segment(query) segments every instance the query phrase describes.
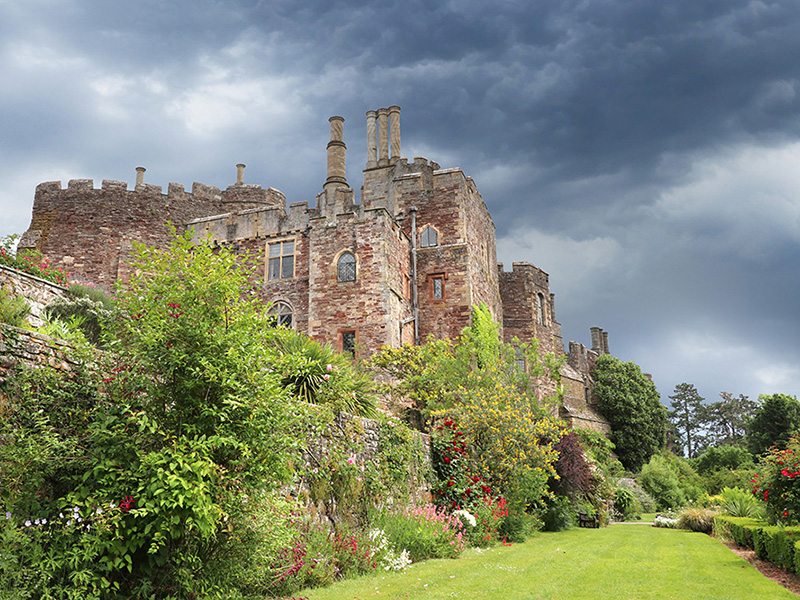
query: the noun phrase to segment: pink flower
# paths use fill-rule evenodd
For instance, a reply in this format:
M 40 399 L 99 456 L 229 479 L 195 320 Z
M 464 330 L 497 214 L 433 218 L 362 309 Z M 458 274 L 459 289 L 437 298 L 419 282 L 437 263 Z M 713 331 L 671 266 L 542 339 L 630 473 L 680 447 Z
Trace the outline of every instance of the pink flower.
M 331 364 L 327 364 L 326 369 L 328 371 L 332 371 L 333 369 L 333 365 Z
M 330 379 L 330 374 L 327 374 L 327 373 L 323 375 L 323 379 L 327 381 L 328 380 Z
M 356 461 L 356 459 L 355 455 L 353 455 L 347 459 L 348 464 L 354 465 Z

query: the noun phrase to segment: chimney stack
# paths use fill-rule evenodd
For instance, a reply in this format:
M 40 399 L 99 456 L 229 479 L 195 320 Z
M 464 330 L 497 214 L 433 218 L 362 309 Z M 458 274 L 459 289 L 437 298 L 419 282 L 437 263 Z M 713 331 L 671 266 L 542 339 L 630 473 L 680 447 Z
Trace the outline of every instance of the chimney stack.
M 601 328 L 597 327 L 590 327 L 592 350 L 602 355 L 602 332 Z
M 374 109 L 366 112 L 367 120 L 367 160 L 366 169 L 372 169 L 377 167 L 377 113 Z
M 344 118 L 340 116 L 332 116 L 329 120 L 331 128 L 330 131 L 331 138 L 327 146 L 327 177 L 324 185 L 324 189 L 334 189 L 338 187 L 347 187 L 346 174 L 346 146 L 343 140 L 343 126 Z
M 236 183 L 235 185 L 239 186 L 244 185 L 244 183 L 243 176 L 246 165 L 242 163 L 240 163 L 236 165 L 237 169 L 237 178 Z
M 399 160 L 401 152 L 400 122 L 399 118 L 401 107 L 394 105 L 390 107 L 367 111 L 367 158 L 366 169 L 371 169 L 393 165 Z
M 143 179 L 146 169 L 147 168 L 139 166 L 141 167 L 136 167 L 136 186 L 137 188 L 142 185 L 143 185 Z
M 379 155 L 378 166 L 380 167 L 389 166 L 388 123 L 388 109 L 382 108 L 377 110 L 379 134 L 378 145 Z
M 389 116 L 389 120 L 391 143 L 391 150 L 390 163 L 393 164 L 400 158 L 400 123 L 399 121 L 400 107 L 395 105 L 388 108 Z

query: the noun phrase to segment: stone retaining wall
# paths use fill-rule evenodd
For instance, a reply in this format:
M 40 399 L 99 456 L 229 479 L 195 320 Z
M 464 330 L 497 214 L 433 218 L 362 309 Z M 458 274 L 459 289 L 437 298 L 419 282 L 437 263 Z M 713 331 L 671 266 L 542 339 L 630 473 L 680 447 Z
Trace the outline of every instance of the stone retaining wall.
M 3 382 L 17 364 L 21 363 L 34 367 L 45 367 L 63 371 L 71 371 L 77 364 L 70 356 L 71 346 L 65 341 L 52 338 L 42 334 L 0 323 L 0 383 Z
M 42 310 L 56 298 L 65 295 L 66 288 L 49 281 L 0 264 L 0 287 L 9 290 L 12 294 L 24 297 L 28 302 L 31 308 L 31 312 L 28 321 L 33 327 L 40 327 L 43 323 L 41 317 Z

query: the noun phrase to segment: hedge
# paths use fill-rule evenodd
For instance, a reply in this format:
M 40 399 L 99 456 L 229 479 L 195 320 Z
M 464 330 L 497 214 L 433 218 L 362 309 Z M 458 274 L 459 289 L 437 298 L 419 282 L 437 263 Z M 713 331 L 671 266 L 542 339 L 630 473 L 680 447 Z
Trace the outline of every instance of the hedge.
M 714 519 L 714 533 L 721 537 L 732 538 L 738 545 L 747 547 L 754 550 L 758 557 L 786 570 L 800 574 L 800 527 L 786 527 L 770 526 L 766 522 L 744 517 L 732 517 L 724 515 L 716 515 Z

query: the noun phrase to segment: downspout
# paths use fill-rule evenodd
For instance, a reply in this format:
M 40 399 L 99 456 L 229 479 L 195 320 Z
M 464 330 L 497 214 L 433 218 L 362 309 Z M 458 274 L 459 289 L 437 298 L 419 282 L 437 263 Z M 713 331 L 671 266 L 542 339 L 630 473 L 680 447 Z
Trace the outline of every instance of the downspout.
M 412 310 L 414 325 L 414 341 L 415 345 L 419 345 L 418 305 L 417 267 L 417 249 L 416 242 L 417 238 L 416 223 L 416 218 L 417 208 L 414 206 L 408 208 L 412 218 L 411 229 L 411 241 L 412 255 L 411 268 L 412 272 L 411 276 L 412 292 Z

